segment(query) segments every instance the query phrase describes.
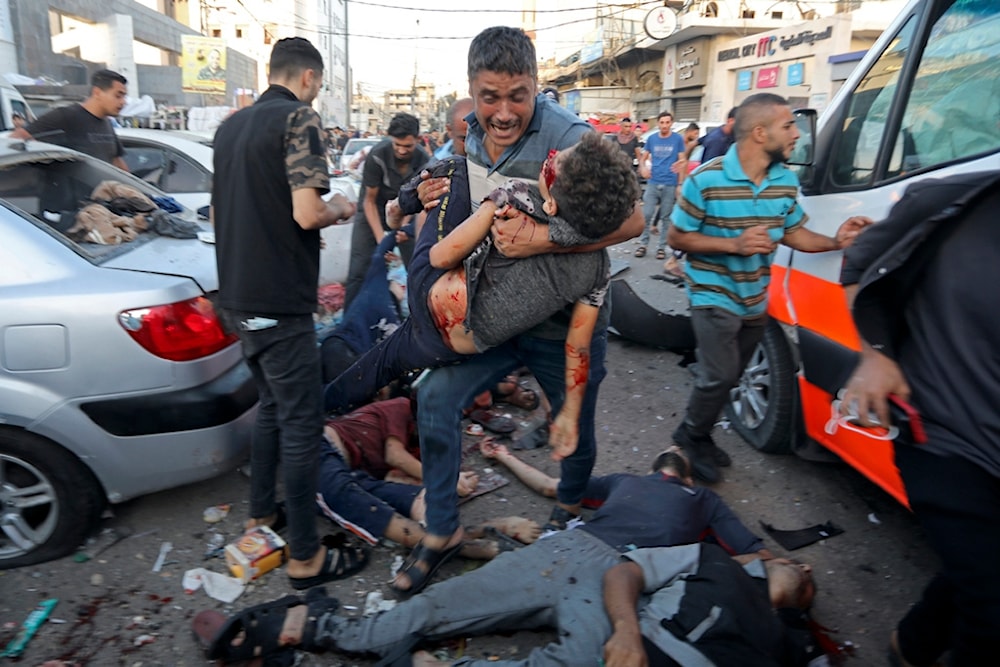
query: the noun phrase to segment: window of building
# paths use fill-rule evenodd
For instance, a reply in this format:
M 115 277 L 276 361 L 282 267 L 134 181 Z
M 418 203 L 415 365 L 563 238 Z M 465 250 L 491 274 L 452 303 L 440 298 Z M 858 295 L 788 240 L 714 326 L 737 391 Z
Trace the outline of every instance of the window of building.
M 241 39 L 245 37 L 247 33 L 246 32 L 246 26 L 237 26 L 235 29 L 235 38 Z
M 221 38 L 222 36 L 222 32 L 220 28 L 211 28 L 210 31 L 210 36 L 216 38 Z

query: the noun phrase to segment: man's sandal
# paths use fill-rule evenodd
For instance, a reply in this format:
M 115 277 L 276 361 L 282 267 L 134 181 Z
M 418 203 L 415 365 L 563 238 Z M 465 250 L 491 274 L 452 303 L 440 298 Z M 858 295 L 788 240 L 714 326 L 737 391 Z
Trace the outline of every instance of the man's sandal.
M 293 648 L 320 653 L 328 647 L 318 645 L 315 639 L 316 621 L 321 614 L 335 613 L 339 605 L 336 599 L 327 596 L 323 588 L 311 590 L 304 600 L 297 596 L 289 595 L 277 600 L 247 608 L 227 619 L 207 646 L 206 657 L 211 660 L 220 660 L 226 663 L 275 656 L 286 653 L 291 647 L 280 643 L 286 615 L 290 609 L 305 605 L 308 609 L 300 641 L 295 644 Z M 196 636 L 202 636 L 195 624 Z
M 665 260 L 666 258 L 666 254 L 665 250 L 659 249 L 656 253 L 656 259 L 659 260 Z
M 641 246 L 635 250 L 634 255 L 635 257 L 640 258 L 645 256 L 647 252 L 647 248 L 645 246 Z
M 397 574 L 404 574 L 408 577 L 410 584 L 409 589 L 399 589 L 395 584 L 391 585 L 392 590 L 398 595 L 405 598 L 418 593 L 425 588 L 439 569 L 459 552 L 463 546 L 462 541 L 449 548 L 438 550 L 428 547 L 421 541 L 413 549 L 400 568 Z M 417 566 L 418 563 L 424 563 L 426 567 L 426 572 Z
M 367 565 L 370 559 L 370 549 L 366 546 L 355 543 L 347 538 L 342 534 L 325 536 L 321 541 L 327 548 L 327 554 L 320 572 L 316 575 L 308 577 L 288 577 L 290 585 L 297 590 L 305 590 L 321 584 L 345 578 L 363 570 Z
M 574 514 L 559 505 L 555 505 L 546 524 L 543 528 L 543 532 L 566 530 L 565 529 L 568 523 L 574 519 L 579 518 L 579 515 Z

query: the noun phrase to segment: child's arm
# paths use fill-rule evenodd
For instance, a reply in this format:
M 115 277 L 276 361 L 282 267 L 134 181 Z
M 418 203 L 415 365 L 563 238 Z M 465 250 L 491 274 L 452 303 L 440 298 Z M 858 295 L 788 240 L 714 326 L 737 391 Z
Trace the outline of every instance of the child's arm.
M 479 244 L 489 232 L 493 223 L 496 206 L 492 201 L 486 200 L 481 205 L 478 210 L 454 229 L 446 236 L 430 248 L 429 255 L 431 265 L 436 268 L 443 269 L 449 269 L 457 267 Z M 432 220 L 427 224 L 434 224 Z
M 576 450 L 579 433 L 579 419 L 583 398 L 587 388 L 590 365 L 590 346 L 600 308 L 577 301 L 573 308 L 570 325 L 565 344 L 565 367 L 566 393 L 564 402 L 550 429 L 549 445 L 553 448 L 552 460 L 562 460 Z
M 402 441 L 392 435 L 386 438 L 385 447 L 385 461 L 390 467 L 398 469 L 417 480 L 422 480 L 422 466 L 421 461 L 407 451 Z

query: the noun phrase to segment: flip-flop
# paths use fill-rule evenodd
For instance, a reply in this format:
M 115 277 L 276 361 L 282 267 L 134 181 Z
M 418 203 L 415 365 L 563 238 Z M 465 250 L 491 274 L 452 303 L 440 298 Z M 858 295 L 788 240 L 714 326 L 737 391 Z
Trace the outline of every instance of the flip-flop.
M 485 409 L 479 409 L 471 412 L 468 416 L 472 421 L 481 425 L 486 429 L 492 432 L 502 434 L 510 433 L 516 430 L 516 424 L 513 419 L 494 414 Z
M 276 667 L 294 664 L 295 649 L 320 653 L 328 647 L 318 645 L 315 638 L 316 620 L 323 614 L 336 612 L 339 605 L 337 600 L 326 595 L 325 588 L 311 590 L 304 599 L 291 595 L 269 602 L 247 608 L 224 621 L 206 648 L 206 657 L 211 660 L 221 660 L 225 665 L 245 660 L 257 664 L 257 658 L 263 658 L 265 667 Z M 282 646 L 279 642 L 288 610 L 303 605 L 308 606 L 307 619 L 300 641 L 295 645 Z M 201 617 L 202 633 L 206 623 L 211 621 L 211 617 Z M 197 637 L 201 637 L 198 626 L 192 625 Z M 233 643 L 242 633 L 242 640 L 237 646 Z M 292 662 L 287 661 L 290 653 Z
M 453 546 L 442 550 L 436 550 L 428 547 L 421 541 L 412 550 L 400 569 L 399 573 L 407 575 L 410 581 L 410 589 L 401 589 L 393 585 L 389 586 L 397 595 L 406 598 L 416 594 L 424 589 L 439 569 L 461 550 L 464 543 L 460 542 Z M 420 561 L 427 565 L 427 572 L 415 567 Z
M 321 584 L 345 578 L 363 570 L 367 565 L 370 559 L 370 549 L 366 546 L 351 542 L 341 534 L 336 536 L 327 536 L 323 538 L 323 544 L 327 546 L 327 554 L 320 572 L 316 575 L 308 577 L 288 577 L 290 585 L 297 590 L 305 590 Z

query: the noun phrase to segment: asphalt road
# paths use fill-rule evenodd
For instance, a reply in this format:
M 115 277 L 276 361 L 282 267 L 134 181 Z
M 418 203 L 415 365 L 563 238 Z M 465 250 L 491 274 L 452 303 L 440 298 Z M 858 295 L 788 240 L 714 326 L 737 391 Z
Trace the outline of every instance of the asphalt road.
M 103 525 L 141 535 L 117 543 L 95 559 L 81 563 L 71 558 L 0 573 L 0 649 L 11 639 L 24 619 L 41 600 L 58 597 L 59 604 L 28 646 L 22 661 L 32 666 L 55 659 L 83 665 L 206 665 L 190 634 L 190 620 L 197 611 L 210 608 L 227 611 L 292 593 L 283 572 L 271 572 L 250 586 L 233 606 L 214 601 L 201 591 L 186 595 L 180 582 L 185 571 L 199 566 L 224 573 L 223 561 L 202 559 L 212 533 L 222 534 L 227 541 L 237 536 L 247 511 L 248 479 L 237 470 L 214 480 L 142 498 L 115 507 Z M 883 665 L 888 634 L 917 596 L 937 564 L 910 513 L 843 463 L 819 464 L 787 456 L 762 455 L 743 443 L 734 433 L 718 427 L 717 439 L 735 461 L 716 489 L 777 554 L 786 552 L 760 529 L 760 520 L 782 529 L 797 529 L 831 521 L 845 532 L 796 551 L 791 555 L 812 564 L 819 589 L 813 617 L 832 630 L 833 638 L 854 645 L 852 665 Z M 597 417 L 600 449 L 597 473 L 645 472 L 679 421 L 691 385 L 679 354 L 641 346 L 612 336 Z M 514 482 L 463 505 L 463 521 L 503 515 L 523 515 L 544 523 L 552 505 Z M 393 559 L 405 553 L 399 547 L 379 546 L 372 564 L 360 576 L 327 587 L 345 606 L 362 608 L 368 592 L 385 591 Z M 453 658 L 459 654 L 525 657 L 531 649 L 554 639 L 550 633 L 523 632 L 507 637 L 476 638 L 444 647 Z M 648 300 L 675 300 L 677 287 L 652 278 L 662 264 L 650 255 L 641 260 L 630 259 L 631 243 L 612 249 L 613 257 L 631 261 L 632 267 L 623 274 Z M 373 665 L 360 657 L 304 656 L 301 665 Z M 232 502 L 232 513 L 218 524 L 207 525 L 201 517 L 205 507 Z M 554 475 L 559 469 L 542 449 L 524 453 L 525 459 Z M 456 575 L 479 564 L 457 560 L 444 567 L 439 577 Z M 173 545 L 159 574 L 151 571 L 164 541 Z M 466 463 L 478 470 L 491 465 L 475 454 Z M 333 529 L 320 518 L 324 532 Z

